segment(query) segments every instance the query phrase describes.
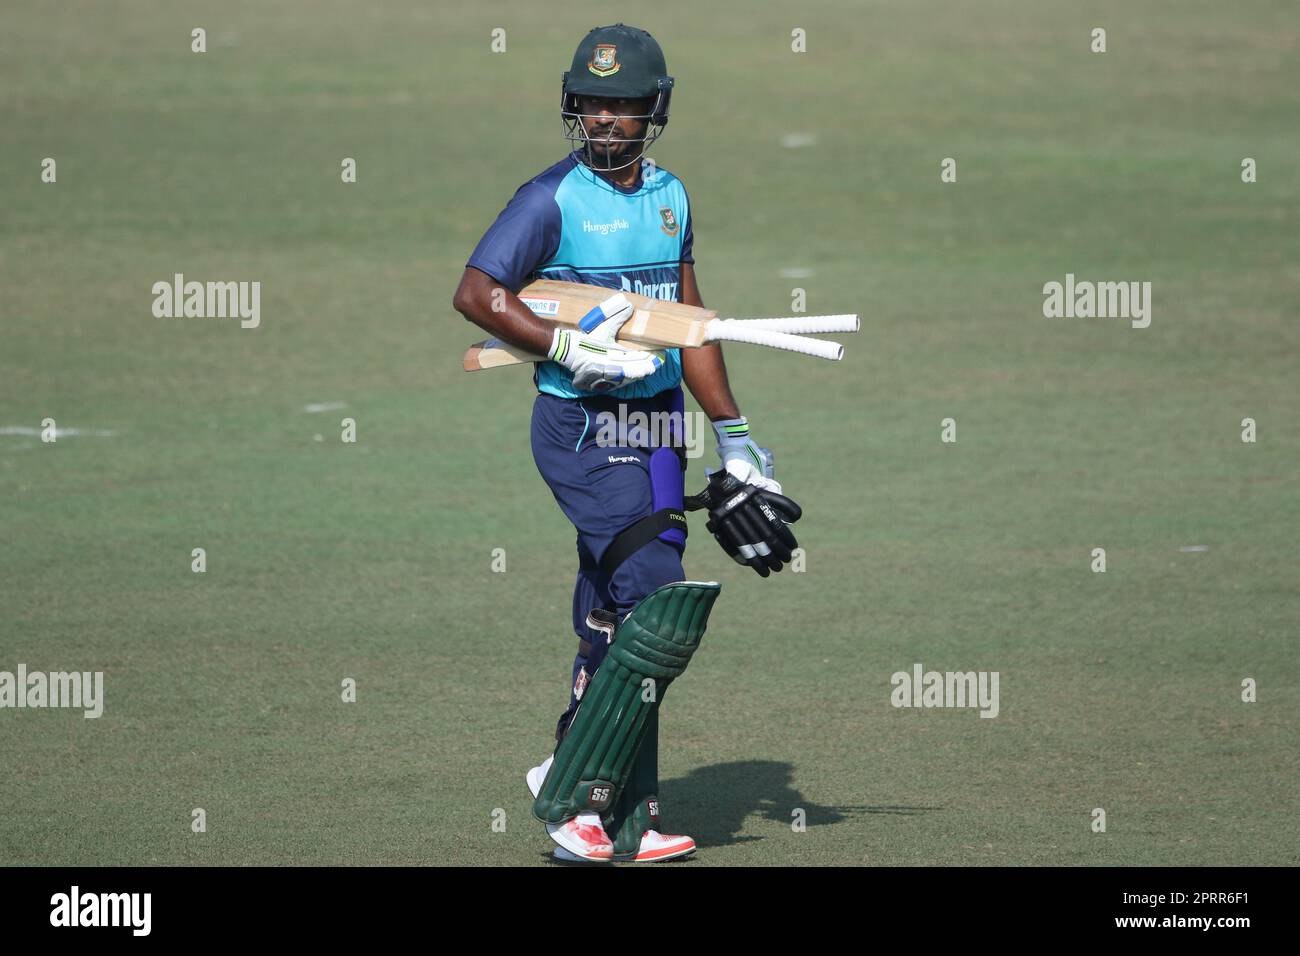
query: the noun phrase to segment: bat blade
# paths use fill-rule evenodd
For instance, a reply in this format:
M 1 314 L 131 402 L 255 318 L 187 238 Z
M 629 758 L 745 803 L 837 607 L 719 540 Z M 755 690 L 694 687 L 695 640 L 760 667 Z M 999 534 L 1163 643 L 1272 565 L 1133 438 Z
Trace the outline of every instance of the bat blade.
M 534 355 L 500 340 L 493 338 L 474 344 L 467 352 L 463 360 L 463 370 L 468 371 L 485 370 L 498 367 L 544 361 L 546 357 Z
M 623 344 L 681 348 L 697 347 L 705 343 L 708 322 L 716 317 L 716 311 L 630 292 L 622 292 L 633 304 L 633 314 L 622 327 L 618 339 Z M 591 310 L 621 290 L 556 280 L 537 280 L 520 290 L 517 296 L 537 317 L 575 328 Z

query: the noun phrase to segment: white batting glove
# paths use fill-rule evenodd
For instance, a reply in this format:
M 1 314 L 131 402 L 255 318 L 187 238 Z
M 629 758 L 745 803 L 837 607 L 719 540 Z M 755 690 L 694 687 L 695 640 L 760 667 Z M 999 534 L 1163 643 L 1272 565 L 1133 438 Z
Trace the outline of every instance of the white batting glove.
M 636 350 L 624 348 L 615 342 L 619 329 L 633 314 L 633 304 L 621 293 L 617 293 L 604 301 L 583 318 L 578 329 L 556 327 L 547 357 L 572 371 L 574 388 L 585 391 L 609 391 L 651 375 L 665 363 L 663 350 Z
M 783 488 L 773 477 L 772 457 L 770 451 L 759 447 L 750 439 L 747 418 L 720 420 L 712 423 L 718 443 L 717 449 L 724 470 L 746 483 L 780 494 Z M 705 469 L 706 478 L 716 473 L 717 469 Z

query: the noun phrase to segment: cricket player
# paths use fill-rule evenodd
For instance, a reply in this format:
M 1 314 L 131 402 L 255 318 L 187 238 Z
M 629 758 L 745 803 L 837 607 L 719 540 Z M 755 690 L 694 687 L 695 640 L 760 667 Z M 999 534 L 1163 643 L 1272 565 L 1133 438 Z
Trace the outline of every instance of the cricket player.
M 566 737 L 589 739 L 586 750 L 606 746 L 581 700 L 596 693 L 598 672 L 618 634 L 637 632 L 646 641 L 697 641 L 718 585 L 686 582 L 682 563 L 686 534 L 682 515 L 685 460 L 679 428 L 666 443 L 660 435 L 623 435 L 616 446 L 597 440 L 603 415 L 661 412 L 683 413 L 683 380 L 714 425 L 722 468 L 709 474 L 748 495 L 759 489 L 780 495 L 765 452 L 754 443 L 730 389 L 720 347 L 648 350 L 622 348 L 613 340 L 633 310 L 621 290 L 702 306 L 694 269 L 692 213 L 683 183 L 644 156 L 667 124 L 673 83 L 660 46 L 646 31 L 620 24 L 592 29 L 580 43 L 562 85 L 562 116 L 572 152 L 521 186 L 474 249 L 454 297 L 454 308 L 493 336 L 549 360 L 535 364 L 531 444 L 535 464 L 577 533 L 578 569 L 572 604 L 572 626 L 579 640 L 565 710 L 556 724 L 557 752 L 526 775 L 533 796 L 580 781 L 583 793 L 566 805 L 563 794 L 543 793 L 536 805 L 562 860 L 657 862 L 688 854 L 696 848 L 690 836 L 662 834 L 657 793 L 657 698 L 620 745 L 585 772 L 580 753 L 558 771 Z M 536 277 L 585 283 L 611 289 L 611 296 L 577 329 L 562 329 L 537 317 L 514 294 Z M 751 527 L 721 542 L 733 557 L 766 575 L 790 560 L 790 533 L 768 535 Z M 619 658 L 619 675 L 664 689 L 669 678 L 654 670 L 658 656 L 631 651 Z M 611 722 L 643 706 L 638 698 L 602 711 Z M 607 786 L 598 765 L 624 767 L 630 779 Z

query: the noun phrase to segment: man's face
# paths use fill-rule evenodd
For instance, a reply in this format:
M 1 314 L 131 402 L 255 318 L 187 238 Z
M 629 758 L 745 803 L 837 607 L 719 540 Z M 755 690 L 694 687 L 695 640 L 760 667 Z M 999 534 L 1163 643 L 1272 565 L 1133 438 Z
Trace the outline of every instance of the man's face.
M 587 96 L 578 96 L 578 104 L 583 128 L 592 143 L 593 154 L 608 162 L 638 147 L 636 142 L 619 142 L 623 140 L 637 141 L 643 138 L 647 127 L 647 120 L 628 118 L 648 114 L 653 105 L 653 97 L 634 98 L 630 99 Z

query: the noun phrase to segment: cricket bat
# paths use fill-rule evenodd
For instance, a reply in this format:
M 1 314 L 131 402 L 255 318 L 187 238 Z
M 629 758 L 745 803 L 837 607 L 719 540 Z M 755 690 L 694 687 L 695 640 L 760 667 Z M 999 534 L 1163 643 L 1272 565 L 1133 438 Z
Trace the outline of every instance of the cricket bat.
M 836 360 L 842 357 L 843 347 L 837 343 L 803 337 L 811 332 L 856 332 L 860 326 L 857 315 L 815 316 L 745 320 L 717 318 L 716 311 L 628 292 L 622 292 L 633 304 L 633 314 L 621 327 L 616 342 L 629 348 L 694 348 L 716 341 L 748 342 Z M 578 283 L 539 279 L 522 289 L 517 296 L 538 317 L 567 326 L 579 327 L 584 318 L 618 290 Z M 494 338 L 472 345 L 463 362 L 465 370 L 472 371 L 545 360 Z

